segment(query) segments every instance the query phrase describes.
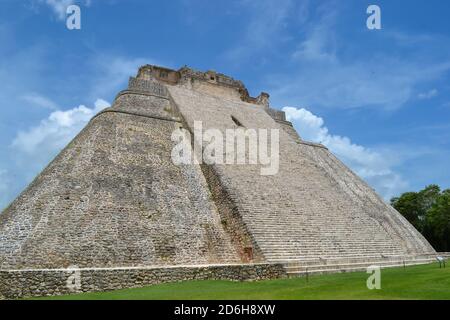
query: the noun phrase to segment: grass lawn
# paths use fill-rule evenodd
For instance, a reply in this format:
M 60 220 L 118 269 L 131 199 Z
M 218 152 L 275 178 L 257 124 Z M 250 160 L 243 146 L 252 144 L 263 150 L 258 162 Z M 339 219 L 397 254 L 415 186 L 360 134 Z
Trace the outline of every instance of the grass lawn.
M 450 267 L 440 269 L 438 265 L 434 264 L 391 269 L 383 269 L 381 273 L 381 290 L 367 290 L 366 281 L 369 275 L 365 273 L 348 273 L 311 276 L 308 281 L 304 277 L 298 278 L 252 282 L 206 281 L 191 281 L 158 285 L 139 288 L 97 293 L 87 293 L 69 296 L 47 297 L 42 299 L 76 299 L 101 300 L 152 299 L 156 300 L 173 299 L 184 299 L 188 300 L 203 299 L 207 300 L 224 299 L 253 299 L 257 300 L 270 299 L 280 300 L 287 299 L 369 299 L 450 299 Z

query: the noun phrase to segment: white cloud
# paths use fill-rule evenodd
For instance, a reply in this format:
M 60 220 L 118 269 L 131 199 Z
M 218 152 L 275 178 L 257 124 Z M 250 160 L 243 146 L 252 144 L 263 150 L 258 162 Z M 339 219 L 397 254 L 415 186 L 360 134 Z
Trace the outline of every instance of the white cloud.
M 286 107 L 282 110 L 286 112 L 287 119 L 292 122 L 294 126 L 304 140 L 321 143 L 325 145 L 354 171 L 363 178 L 370 184 L 387 200 L 400 193 L 407 190 L 409 184 L 394 170 L 394 166 L 399 164 L 400 160 L 396 154 L 386 149 L 382 150 L 374 150 L 352 143 L 350 138 L 343 136 L 330 134 L 328 129 L 325 125 L 324 120 L 303 108 Z
M 45 0 L 45 2 L 53 11 L 59 20 L 64 20 L 66 16 L 66 11 L 67 7 L 75 3 L 75 1 L 73 0 Z
M 249 1 L 241 1 L 242 11 L 247 11 L 246 19 L 248 23 L 247 27 L 242 33 L 241 39 L 236 46 L 227 51 L 224 56 L 233 62 L 237 63 L 241 63 L 250 57 L 254 61 L 255 57 L 254 53 L 257 52 L 260 58 L 265 52 L 261 49 L 269 50 L 275 47 L 275 42 L 282 39 L 283 29 L 287 28 L 287 18 L 296 10 L 305 12 L 308 5 L 308 1 L 302 1 L 297 3 L 292 0 L 283 0 L 273 1 L 269 0 Z
M 331 63 L 337 61 L 336 52 L 336 35 L 332 32 L 328 32 L 332 21 L 334 21 L 336 13 L 334 10 L 330 10 L 325 14 L 324 14 L 319 22 L 311 27 L 307 34 L 308 35 L 298 46 L 292 55 L 293 60 L 300 60 L 320 62 L 327 62 Z
M 429 91 L 418 94 L 418 98 L 421 99 L 430 99 L 438 95 L 438 90 L 436 89 L 432 89 Z
M 102 96 L 108 96 L 113 95 L 126 88 L 126 84 L 130 76 L 135 76 L 140 66 L 147 64 L 162 65 L 169 67 L 171 66 L 167 64 L 162 64 L 150 58 L 131 58 L 119 56 L 104 55 L 100 55 L 92 58 L 92 65 L 93 73 L 91 77 L 93 80 L 90 86 L 92 88 L 89 94 L 91 98 Z
M 50 113 L 48 117 L 42 120 L 38 125 L 32 126 L 25 130 L 19 131 L 8 148 L 8 152 L 2 159 L 0 170 L 0 211 L 20 193 L 26 186 L 51 160 L 64 147 L 81 131 L 92 117 L 105 108 L 111 105 L 103 99 L 97 99 L 93 107 L 87 107 L 83 105 L 67 110 L 57 110 Z
M 32 127 L 27 130 L 19 132 L 13 142 L 12 147 L 28 156 L 30 162 L 34 161 L 35 157 L 47 160 L 71 141 L 75 136 L 96 113 L 109 106 L 109 103 L 99 98 L 92 109 L 82 105 L 69 110 L 63 111 L 58 110 L 53 112 L 37 126 Z
M 39 43 L 12 53 L 7 52 L 6 59 L 0 60 L 0 81 L 2 85 L 0 92 L 0 100 L 5 102 L 0 121 L 0 168 L 7 171 L 0 176 L 0 208 L 4 207 L 20 193 L 26 186 L 73 137 L 79 132 L 93 115 L 104 106 L 99 102 L 94 106 L 87 104 L 63 111 L 63 107 L 82 96 L 84 101 L 95 101 L 99 97 L 113 98 L 118 91 L 126 88 L 128 77 L 135 75 L 139 66 L 148 63 L 155 63 L 152 59 L 139 59 L 109 54 L 90 54 L 86 60 L 86 64 L 79 68 L 79 72 L 65 72 L 66 76 L 64 83 L 55 84 L 63 100 L 49 97 L 46 83 L 54 83 L 53 75 L 66 65 L 66 57 L 61 57 L 61 66 L 47 63 L 51 59 L 50 52 L 53 46 L 41 41 Z M 13 46 L 14 31 L 9 29 L 3 32 L 3 25 L 0 24 L 0 40 L 9 45 L 0 46 L 0 56 L 4 49 Z M 34 106 L 42 109 L 30 112 L 29 108 Z M 51 86 L 50 91 L 55 92 L 55 88 Z
M 43 2 L 50 7 L 56 16 L 59 20 L 63 20 L 65 19 L 67 15 L 66 13 L 67 7 L 71 5 L 76 4 L 76 0 L 40 0 L 41 4 Z M 90 0 L 84 0 L 84 5 L 88 7 L 91 5 L 92 1 Z
M 37 106 L 40 107 L 47 109 L 51 109 L 55 110 L 59 108 L 57 106 L 54 102 L 47 98 L 41 95 L 34 93 L 30 93 L 32 94 L 27 94 L 23 96 L 22 95 L 22 100 Z

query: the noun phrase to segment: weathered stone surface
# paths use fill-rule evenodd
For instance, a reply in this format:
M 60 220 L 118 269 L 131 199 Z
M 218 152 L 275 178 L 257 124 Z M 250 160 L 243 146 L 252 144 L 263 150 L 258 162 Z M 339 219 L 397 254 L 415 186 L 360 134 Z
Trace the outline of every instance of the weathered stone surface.
M 85 292 L 98 292 L 151 285 L 169 282 L 177 282 L 191 280 L 221 280 L 242 281 L 263 280 L 281 278 L 286 276 L 283 266 L 279 264 L 242 264 L 240 265 L 215 265 L 193 266 L 182 266 L 158 268 L 149 267 L 145 268 L 96 268 L 78 269 L 80 287 L 67 286 L 68 279 L 74 274 L 74 270 L 58 269 L 47 270 L 43 269 L 0 271 L 0 299 L 11 299 L 27 297 L 74 294 Z
M 220 218 L 199 166 L 191 165 L 177 166 L 172 163 L 170 156 L 172 148 L 171 133 L 178 125 L 168 111 L 168 101 L 160 98 L 128 94 L 120 96 L 111 110 L 106 110 L 96 117 L 91 122 L 80 134 L 0 217 L 0 269 L 21 268 L 60 268 L 75 264 L 81 267 L 93 267 L 223 263 L 240 262 L 239 256 L 223 229 Z M 133 112 L 149 115 L 148 117 L 134 115 Z M 123 109 L 131 113 L 119 113 Z
M 434 255 L 435 251 L 423 237 L 395 210 L 380 199 L 376 193 L 323 146 L 302 140 L 281 111 L 270 108 L 268 94 L 262 93 L 256 98 L 251 97 L 242 82 L 213 71 L 199 72 L 185 67 L 177 71 L 153 66 L 141 67 L 136 78 L 131 78 L 128 89 L 119 93 L 112 107 L 100 112 L 82 131 L 0 216 L 0 277 L 9 296 L 65 293 L 60 286 L 63 271 L 42 271 L 43 268 L 58 269 L 74 265 L 83 268 L 110 268 L 102 272 L 84 271 L 87 279 L 94 279 L 83 290 L 99 290 L 141 284 L 126 279 L 136 276 L 134 266 L 145 270 L 143 277 L 150 277 L 145 284 L 181 279 L 183 270 L 189 280 L 193 277 L 191 269 L 182 268 L 175 272 L 172 266 L 264 262 L 279 262 L 314 259 L 358 259 L 366 257 Z M 184 127 L 192 132 L 194 121 L 202 121 L 204 129 L 213 128 L 223 131 L 241 126 L 252 129 L 280 129 L 280 165 L 278 175 L 260 176 L 261 165 L 174 165 L 171 160 L 172 143 L 171 134 L 177 128 Z M 220 267 L 220 274 L 235 280 L 235 267 Z M 202 278 L 212 273 L 204 271 Z M 247 267 L 239 267 L 240 272 Z
M 234 196 L 234 204 L 253 238 L 256 246 L 260 249 L 267 261 L 284 261 L 290 259 L 303 259 L 317 257 L 337 257 L 357 255 L 391 255 L 433 253 L 433 249 L 418 231 L 413 228 L 401 215 L 383 201 L 373 190 L 346 167 L 324 147 L 316 144 L 305 142 L 283 129 L 280 133 L 280 169 L 278 174 L 271 176 L 263 176 L 259 174 L 260 166 L 214 165 L 213 170 L 219 178 L 223 189 Z M 231 116 L 235 117 L 247 128 L 276 128 L 281 125 L 269 115 L 264 108 L 238 100 L 227 100 L 204 88 L 200 91 L 193 90 L 191 86 L 168 86 L 169 92 L 188 126 L 193 131 L 194 121 L 202 121 L 204 130 L 212 128 L 224 131 L 234 126 Z

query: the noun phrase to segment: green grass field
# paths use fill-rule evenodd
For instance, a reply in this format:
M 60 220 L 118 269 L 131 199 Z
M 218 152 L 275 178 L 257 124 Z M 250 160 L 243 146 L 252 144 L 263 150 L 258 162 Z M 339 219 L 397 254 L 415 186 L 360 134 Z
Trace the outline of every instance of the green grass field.
M 88 293 L 76 295 L 45 298 L 46 299 L 75 299 L 102 300 L 151 299 L 155 300 L 174 299 L 184 299 L 188 300 L 203 299 L 207 300 L 224 299 L 253 299 L 257 300 L 272 299 L 299 299 L 304 300 L 317 299 L 321 300 L 342 299 L 450 299 L 450 267 L 440 269 L 438 265 L 434 264 L 382 270 L 381 279 L 382 290 L 367 290 L 366 281 L 369 275 L 365 273 L 349 273 L 311 276 L 308 280 L 304 277 L 298 278 L 252 282 L 204 281 L 191 281 L 151 286 L 140 288 L 98 293 Z

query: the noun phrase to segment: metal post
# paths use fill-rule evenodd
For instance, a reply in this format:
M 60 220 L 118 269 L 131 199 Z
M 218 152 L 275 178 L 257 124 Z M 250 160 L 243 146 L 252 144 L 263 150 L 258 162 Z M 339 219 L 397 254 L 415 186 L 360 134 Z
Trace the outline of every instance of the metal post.
M 308 267 L 306 267 L 306 282 L 309 283 L 309 278 Z

